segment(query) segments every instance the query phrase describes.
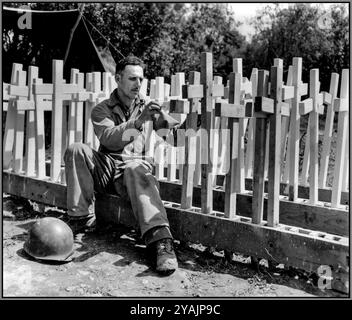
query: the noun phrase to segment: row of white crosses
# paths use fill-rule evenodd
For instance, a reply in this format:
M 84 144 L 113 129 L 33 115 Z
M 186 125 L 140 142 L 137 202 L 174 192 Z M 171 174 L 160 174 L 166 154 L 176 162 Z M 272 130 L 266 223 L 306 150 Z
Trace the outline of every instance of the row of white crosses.
M 103 73 L 103 91 L 101 90 L 100 73 L 87 74 L 86 88 L 91 89 L 91 92 L 83 88 L 84 75 L 76 69 L 71 69 L 71 83 L 67 84 L 63 78 L 63 62 L 59 60 L 53 60 L 53 84 L 43 84 L 42 79 L 38 78 L 38 67 L 30 66 L 28 70 L 28 80 L 26 85 L 27 74 L 22 69 L 22 64 L 13 64 L 13 70 L 10 84 L 3 84 L 4 100 L 9 100 L 6 106 L 7 112 L 5 130 L 3 142 L 3 169 L 12 170 L 16 173 L 23 173 L 28 176 L 34 176 L 41 179 L 46 179 L 44 116 L 44 111 L 52 111 L 52 127 L 51 138 L 52 142 L 50 179 L 55 182 L 60 181 L 62 174 L 61 170 L 63 153 L 68 144 L 75 142 L 83 142 L 83 102 L 95 104 L 108 97 L 116 85 L 110 73 Z M 95 140 L 93 129 L 90 135 L 86 134 L 84 141 L 90 143 L 92 147 L 99 147 Z M 25 163 L 23 165 L 23 151 L 25 141 L 26 147 Z M 24 120 L 27 111 L 26 135 L 24 135 Z M 85 127 L 89 128 L 90 119 L 86 113 L 86 122 Z M 65 104 L 69 106 L 69 112 L 68 124 Z

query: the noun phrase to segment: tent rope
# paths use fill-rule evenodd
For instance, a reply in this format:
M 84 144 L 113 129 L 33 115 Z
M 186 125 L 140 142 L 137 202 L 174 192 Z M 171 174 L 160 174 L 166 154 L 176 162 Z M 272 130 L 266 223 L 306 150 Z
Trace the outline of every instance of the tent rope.
M 124 58 L 126 57 L 110 42 L 96 27 L 83 15 L 82 16 L 84 23 L 85 21 L 89 23 L 92 27 L 93 28 L 97 31 L 102 38 L 107 41 L 108 44 L 111 45 L 112 48 L 119 54 Z M 87 27 L 87 29 L 89 33 L 89 29 Z
M 74 12 L 79 11 L 78 9 L 60 10 L 52 10 L 48 11 L 42 10 L 36 10 L 24 8 L 17 8 L 5 7 L 4 5 L 3 10 L 12 11 L 21 12 L 19 13 L 25 12 L 42 13 L 57 13 Z

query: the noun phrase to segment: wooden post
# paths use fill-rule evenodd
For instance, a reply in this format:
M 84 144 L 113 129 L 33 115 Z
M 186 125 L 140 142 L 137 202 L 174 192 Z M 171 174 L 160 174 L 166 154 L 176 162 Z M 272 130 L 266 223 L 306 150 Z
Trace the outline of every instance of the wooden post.
M 343 69 L 342 71 L 340 93 L 340 98 L 335 100 L 334 107 L 335 111 L 339 112 L 338 115 L 338 120 L 337 143 L 336 154 L 335 159 L 333 180 L 332 197 L 331 205 L 334 209 L 340 206 L 342 186 L 343 175 L 347 173 L 343 172 L 344 169 L 344 161 L 346 149 L 347 130 L 348 124 L 349 100 L 349 69 Z
M 212 157 L 213 161 L 212 162 L 213 166 L 212 167 L 213 173 L 212 171 L 213 179 L 213 187 L 217 186 L 216 185 L 217 176 L 219 172 L 220 163 L 221 159 L 220 140 L 220 126 L 221 118 L 215 116 L 213 119 L 214 122 L 213 127 L 211 138 L 212 139 L 211 144 L 213 147 L 212 153 Z M 214 79 L 213 83 L 213 87 L 218 85 L 222 86 L 222 77 L 218 76 L 215 76 Z M 214 100 L 216 101 L 214 102 L 219 102 L 222 98 L 218 98 Z
M 198 110 L 200 102 L 199 101 L 199 97 L 192 98 L 188 98 L 188 101 L 178 101 L 182 103 L 182 110 L 178 110 L 183 113 L 187 113 L 186 124 L 185 145 L 185 162 L 183 172 L 182 182 L 181 201 L 181 209 L 188 209 L 192 207 L 193 189 L 193 182 L 196 160 L 196 143 L 197 135 L 196 137 L 197 126 Z M 188 97 L 188 89 L 194 85 L 196 86 L 200 84 L 200 72 L 190 72 L 189 81 L 190 86 L 184 85 L 183 88 L 183 97 L 186 98 Z M 174 106 L 169 108 L 174 114 L 176 110 Z M 176 100 L 173 104 L 177 103 Z
M 86 101 L 85 102 L 85 112 L 84 139 L 84 143 L 93 148 L 93 125 L 91 121 L 91 112 L 93 107 L 93 103 L 89 100 L 89 94 L 93 92 L 93 74 L 91 73 L 86 73 L 86 82 L 85 86 L 87 97 Z
M 290 159 L 289 155 L 290 145 L 289 133 L 290 121 L 290 117 L 287 117 L 282 119 L 282 140 L 281 145 L 282 165 L 281 163 L 282 171 L 282 177 L 281 181 L 285 183 L 289 183 L 289 173 Z M 293 82 L 293 65 L 289 66 L 286 84 L 288 86 L 292 86 Z M 288 98 L 290 99 L 284 100 L 284 101 L 289 104 L 289 108 L 291 111 L 292 107 L 292 98 Z M 288 194 L 288 189 L 287 192 Z
M 69 108 L 68 115 L 69 113 L 68 130 L 68 146 L 74 143 L 75 141 L 75 136 L 77 119 L 77 113 L 76 115 L 77 109 L 77 103 L 73 98 L 69 103 Z M 78 85 L 78 76 L 79 70 L 77 69 L 71 69 L 70 82 Z
M 19 99 L 19 97 L 9 95 L 8 96 L 9 99 L 5 127 L 3 143 L 3 170 L 7 170 L 14 166 L 13 159 L 13 154 L 15 139 L 16 130 L 17 112 L 15 105 L 15 100 Z M 14 63 L 12 69 L 11 81 L 10 84 L 16 86 L 20 86 L 20 82 L 19 76 L 22 69 L 22 65 Z M 10 85 L 7 89 L 10 90 Z
M 287 116 L 289 111 L 289 104 L 281 102 L 283 94 L 283 83 L 282 79 L 283 75 L 283 62 L 281 59 L 276 61 L 276 66 L 272 67 L 271 70 L 270 95 L 273 100 L 273 114 L 269 116 L 269 123 L 270 127 L 269 132 L 269 156 L 268 179 L 268 203 L 267 218 L 268 226 L 275 227 L 279 225 L 279 208 L 280 186 L 281 150 L 281 117 L 283 114 Z M 286 108 L 286 113 L 284 114 L 283 109 Z
M 164 167 L 165 159 L 164 154 L 165 144 L 163 140 L 161 139 L 160 138 L 157 144 L 156 140 L 157 136 L 153 130 L 150 134 L 151 143 L 150 147 L 153 151 L 154 149 L 155 169 L 155 175 L 158 180 L 160 180 L 164 178 Z M 155 101 L 161 105 L 163 104 L 164 98 L 164 78 L 162 77 L 156 77 L 155 90 Z
M 245 163 L 245 176 L 248 178 L 253 176 L 253 162 L 254 140 L 254 131 L 256 118 L 251 118 L 247 121 L 249 121 L 248 126 L 248 136 Z M 254 102 L 256 96 L 257 96 L 258 74 L 258 69 L 253 67 L 252 72 L 250 79 L 252 86 L 252 92 L 251 97 Z
M 169 145 L 167 151 L 167 177 L 168 181 L 175 181 L 176 179 L 176 174 L 177 152 L 177 147 L 176 147 Z M 185 83 L 185 78 L 184 73 L 176 73 L 178 74 L 172 76 L 171 83 L 171 99 L 181 99 L 182 97 L 182 87 Z M 177 120 L 181 122 L 183 120 L 179 114 L 174 114 L 170 113 L 171 117 L 172 116 Z
M 52 124 L 51 143 L 52 147 L 51 154 L 51 164 L 50 177 L 53 182 L 60 180 L 62 151 L 62 127 L 63 101 L 71 100 L 73 94 L 78 92 L 78 86 L 75 84 L 66 84 L 63 80 L 63 60 L 53 60 L 52 67 L 53 65 L 53 84 L 36 84 L 34 87 L 34 93 L 38 95 L 45 94 L 43 95 L 52 94 Z
M 244 179 L 241 169 L 240 159 L 239 158 L 241 145 L 241 141 L 238 140 L 242 136 L 239 131 L 240 128 L 239 123 L 239 119 L 242 119 L 251 115 L 252 104 L 240 104 L 242 75 L 239 73 L 230 73 L 229 94 L 229 103 L 216 103 L 215 108 L 215 116 L 227 117 L 229 122 L 230 136 L 229 150 L 228 150 L 230 157 L 230 167 L 225 177 L 225 206 L 224 213 L 226 218 L 234 218 L 236 214 L 236 201 L 237 193 L 243 192 L 240 180 Z
M 26 109 L 29 110 L 33 108 L 33 104 L 28 108 L 26 101 L 28 97 L 28 93 L 29 91 L 26 85 L 26 76 L 27 72 L 20 70 L 18 72 L 18 86 L 10 86 L 10 90 L 9 92 L 11 96 L 16 96 L 17 98 L 14 102 L 14 106 L 16 114 L 15 136 L 14 143 L 14 158 L 13 169 L 15 173 L 19 173 L 23 171 L 23 162 L 24 140 L 24 131 L 25 113 Z
M 83 141 L 83 123 L 84 119 L 83 106 L 84 102 L 82 101 L 76 101 L 75 104 L 75 110 L 76 108 L 75 116 L 76 114 L 75 121 L 75 133 L 74 142 L 77 142 L 82 143 Z M 84 74 L 82 73 L 78 73 L 74 82 L 78 85 L 78 90 L 79 92 L 84 91 Z
M 318 200 L 318 169 L 319 161 L 318 157 L 319 137 L 319 112 L 320 114 L 324 113 L 323 106 L 323 95 L 319 93 L 320 84 L 319 81 L 319 69 L 312 69 L 310 72 L 310 96 L 312 100 L 312 110 L 309 115 L 310 121 L 309 127 L 310 139 L 305 143 L 309 143 L 310 149 L 309 153 L 310 153 L 309 177 L 309 181 L 310 193 L 309 192 L 310 203 L 313 205 L 317 204 Z
M 300 112 L 300 116 L 304 115 L 309 114 L 306 137 L 304 154 L 302 167 L 300 179 L 300 185 L 308 186 L 308 174 L 310 178 L 309 170 L 310 167 L 312 154 L 311 153 L 311 144 L 316 145 L 316 147 L 313 146 L 313 151 L 318 154 L 318 150 L 314 149 L 318 148 L 319 136 L 318 127 L 315 122 L 318 121 L 319 114 L 324 114 L 323 99 L 323 93 L 319 94 L 320 82 L 311 77 L 316 77 L 316 74 L 312 75 L 311 73 L 310 88 L 310 98 L 309 98 L 299 103 Z M 311 137 L 312 131 L 311 129 L 316 126 L 317 130 L 313 130 L 314 137 Z M 312 74 L 312 70 L 318 70 L 313 68 L 311 71 Z M 315 144 L 315 139 L 318 139 Z M 315 113 L 318 113 L 316 116 Z M 315 157 L 313 154 L 313 158 Z
M 319 184 L 319 188 L 325 188 L 326 184 L 328 168 L 330 153 L 331 139 L 333 130 L 334 118 L 335 114 L 334 109 L 334 102 L 337 96 L 338 85 L 339 79 L 339 74 L 335 73 L 332 73 L 331 76 L 329 93 L 324 93 L 324 101 L 327 105 L 327 109 L 326 116 L 324 133 L 323 144 L 321 156 L 320 161 Z
M 289 155 L 290 159 L 289 182 L 289 200 L 294 201 L 298 200 L 298 188 L 299 154 L 300 126 L 299 104 L 301 100 L 301 96 L 307 94 L 307 88 L 306 84 L 303 84 L 301 80 L 302 76 L 302 58 L 293 58 L 293 77 L 294 95 L 291 112 L 290 123 L 290 146 Z
M 212 129 L 212 120 L 213 112 L 212 107 L 213 67 L 212 54 L 204 51 L 201 55 L 201 83 L 203 86 L 203 97 L 201 101 L 201 126 L 202 130 L 201 141 L 201 191 L 202 207 L 201 209 L 204 214 L 208 214 L 212 212 L 213 204 L 212 174 L 212 169 L 211 156 L 210 133 Z
M 258 84 L 257 95 L 254 106 L 255 112 L 254 116 L 256 117 L 255 136 L 254 138 L 255 142 L 255 149 L 253 173 L 253 182 L 252 215 L 252 223 L 261 224 L 263 217 L 264 195 L 264 181 L 265 159 L 266 142 L 267 124 L 266 116 L 263 118 L 258 117 L 257 112 L 263 110 L 263 105 L 266 101 L 269 105 L 273 105 L 273 101 L 267 98 L 263 99 L 267 96 L 268 88 L 268 81 L 269 73 L 265 70 L 259 70 L 258 75 Z

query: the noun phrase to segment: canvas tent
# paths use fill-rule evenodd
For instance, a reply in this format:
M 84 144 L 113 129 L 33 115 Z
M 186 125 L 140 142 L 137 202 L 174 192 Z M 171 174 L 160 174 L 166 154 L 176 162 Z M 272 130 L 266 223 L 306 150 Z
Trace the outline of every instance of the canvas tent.
M 79 10 L 51 11 L 42 11 L 17 9 L 2 7 L 3 42 L 2 77 L 4 82 L 9 82 L 11 77 L 12 63 L 22 63 L 26 69 L 29 65 L 39 66 L 40 75 L 46 83 L 51 81 L 51 65 L 53 59 L 65 60 L 64 69 L 65 80 L 69 80 L 70 68 L 78 68 L 81 72 L 106 71 L 113 71 L 113 67 L 114 61 L 108 49 L 101 50 L 97 48 L 90 34 L 87 26 L 82 18 Z M 19 28 L 18 22 L 19 18 L 28 12 L 31 14 L 31 28 Z M 23 43 L 19 46 L 15 46 L 14 43 Z

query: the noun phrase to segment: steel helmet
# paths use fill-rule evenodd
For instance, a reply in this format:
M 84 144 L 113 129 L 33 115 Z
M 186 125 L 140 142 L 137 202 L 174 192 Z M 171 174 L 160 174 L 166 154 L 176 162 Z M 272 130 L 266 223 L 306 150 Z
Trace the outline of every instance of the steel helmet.
M 25 252 L 36 259 L 64 261 L 73 253 L 73 244 L 74 242 L 73 233 L 70 227 L 66 223 L 59 219 L 51 217 L 46 217 L 35 222 L 31 228 L 27 239 L 24 245 Z

